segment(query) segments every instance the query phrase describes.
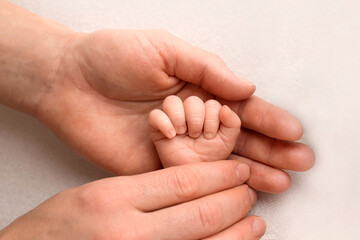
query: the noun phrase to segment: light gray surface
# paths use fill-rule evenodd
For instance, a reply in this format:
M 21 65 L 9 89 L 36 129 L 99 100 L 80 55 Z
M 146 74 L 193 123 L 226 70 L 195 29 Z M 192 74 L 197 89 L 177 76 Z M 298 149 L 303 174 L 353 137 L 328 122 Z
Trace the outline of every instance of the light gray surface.
M 152 1 L 80 0 L 76 1 L 44 0 L 30 1 L 18 0 L 13 2 L 43 16 L 57 21 L 79 31 L 91 31 L 104 28 L 158 28 L 165 29 L 190 42 L 220 55 L 237 74 L 251 80 L 258 85 L 257 95 L 288 110 L 301 120 L 305 129 L 303 141 L 313 147 L 317 156 L 317 165 L 308 173 L 292 174 L 293 184 L 288 192 L 278 196 L 262 194 L 254 211 L 267 220 L 268 228 L 264 240 L 320 240 L 359 239 L 360 187 L 358 175 L 360 168 L 360 61 L 360 1 L 355 0 L 343 1 L 315 0 L 297 1 L 236 1 Z M 49 131 L 34 120 L 4 107 L 0 107 L 0 228 L 60 190 L 109 175 L 82 160 L 66 147 Z

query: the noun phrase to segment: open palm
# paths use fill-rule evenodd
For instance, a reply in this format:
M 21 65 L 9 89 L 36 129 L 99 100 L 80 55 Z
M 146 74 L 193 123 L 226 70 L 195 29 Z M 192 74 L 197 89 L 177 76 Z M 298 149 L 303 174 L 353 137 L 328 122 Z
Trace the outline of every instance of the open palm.
M 117 174 L 132 174 L 154 170 L 162 167 L 148 131 L 147 116 L 152 109 L 160 107 L 164 98 L 169 95 L 177 95 L 183 99 L 193 94 L 205 100 L 218 96 L 228 103 L 241 117 L 245 127 L 255 130 L 246 132 L 239 137 L 234 152 L 247 157 L 244 161 L 255 160 L 253 166 L 259 169 L 258 174 L 267 174 L 287 176 L 284 172 L 269 167 L 265 168 L 258 162 L 264 162 L 277 168 L 286 168 L 296 170 L 304 170 L 310 168 L 313 163 L 312 151 L 303 144 L 275 140 L 266 136 L 287 140 L 295 140 L 302 136 L 302 129 L 297 120 L 284 111 L 269 104 L 256 97 L 252 97 L 244 101 L 239 101 L 251 96 L 255 89 L 253 85 L 241 80 L 233 74 L 217 56 L 194 47 L 165 32 L 159 31 L 131 31 L 110 30 L 84 34 L 76 34 L 64 50 L 58 72 L 50 90 L 44 97 L 38 110 L 37 117 L 54 131 L 56 135 L 90 161 Z M 268 146 L 277 150 L 277 160 L 271 163 L 272 157 L 252 151 L 255 143 L 263 148 Z M 272 186 L 275 182 L 263 187 L 262 181 L 254 181 L 255 188 L 268 191 L 280 191 L 287 187 L 289 181 L 285 179 L 280 187 Z

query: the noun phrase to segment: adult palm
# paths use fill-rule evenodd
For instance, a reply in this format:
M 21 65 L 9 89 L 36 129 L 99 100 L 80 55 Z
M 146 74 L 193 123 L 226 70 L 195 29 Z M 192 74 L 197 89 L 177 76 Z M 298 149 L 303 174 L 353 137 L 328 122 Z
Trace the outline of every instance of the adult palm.
M 252 166 L 253 174 L 249 182 L 256 189 L 274 192 L 284 191 L 290 182 L 288 176 L 277 168 L 285 168 L 295 170 L 305 170 L 313 165 L 313 152 L 303 144 L 277 140 L 276 138 L 293 141 L 301 137 L 302 129 L 298 121 L 285 111 L 271 105 L 256 97 L 250 97 L 255 90 L 255 86 L 235 76 L 217 56 L 194 47 L 163 31 L 134 31 L 109 30 L 85 34 L 74 34 L 63 49 L 56 75 L 50 89 L 43 98 L 37 112 L 37 117 L 54 131 L 56 135 L 90 161 L 117 174 L 134 174 L 162 168 L 150 136 L 147 123 L 148 114 L 152 109 L 160 107 L 164 98 L 169 95 L 177 95 L 184 98 L 195 94 L 205 100 L 217 96 L 239 114 L 244 126 L 253 130 L 244 130 L 238 139 L 234 152 L 247 158 L 232 155 L 232 157 L 248 163 Z M 261 164 L 261 162 L 274 166 L 274 168 Z

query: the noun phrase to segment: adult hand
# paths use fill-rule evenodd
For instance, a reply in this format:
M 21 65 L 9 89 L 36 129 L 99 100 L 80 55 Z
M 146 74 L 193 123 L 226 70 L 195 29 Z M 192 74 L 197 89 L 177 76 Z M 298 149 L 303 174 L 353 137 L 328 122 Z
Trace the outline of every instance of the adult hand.
M 264 234 L 265 224 L 261 219 L 255 216 L 245 217 L 256 200 L 256 194 L 246 185 L 242 185 L 249 176 L 249 167 L 245 164 L 240 164 L 236 161 L 221 161 L 217 162 L 190 164 L 139 175 L 107 178 L 75 188 L 66 190 L 49 199 L 33 210 L 16 220 L 1 232 L 0 236 L 1 240 L 14 239 L 96 239 L 100 240 L 137 239 L 165 239 L 169 240 L 184 239 L 233 239 L 252 240 L 258 239 Z
M 149 111 L 160 106 L 165 97 L 172 94 L 185 98 L 191 95 L 197 95 L 204 100 L 218 96 L 234 102 L 223 101 L 239 114 L 245 128 L 238 139 L 234 153 L 242 156 L 233 155 L 233 157 L 249 164 L 253 169 L 249 184 L 257 190 L 281 192 L 289 186 L 290 180 L 286 173 L 277 169 L 306 170 L 312 166 L 314 159 L 312 151 L 305 145 L 288 141 L 297 140 L 303 135 L 300 123 L 288 113 L 254 96 L 246 100 L 239 100 L 249 97 L 255 90 L 254 86 L 236 77 L 217 56 L 192 46 L 163 31 L 131 31 L 109 30 L 79 35 L 70 41 L 63 53 L 63 60 L 51 89 L 38 108 L 37 117 L 48 125 L 58 136 L 91 161 L 117 174 L 130 174 L 154 170 L 161 167 L 157 154 L 151 140 L 146 122 Z
M 184 98 L 194 94 L 205 100 L 209 98 L 220 97 L 242 118 L 243 127 L 232 157 L 251 165 L 252 174 L 249 183 L 254 189 L 272 192 L 280 192 L 286 190 L 290 182 L 289 175 L 278 169 L 286 169 L 301 171 L 310 168 L 314 162 L 314 156 L 310 148 L 300 143 L 288 142 L 299 139 L 303 133 L 300 123 L 288 113 L 254 96 L 247 98 L 256 90 L 253 85 L 235 76 L 219 58 L 213 54 L 194 47 L 163 31 L 126 31 L 116 30 L 100 31 L 87 34 L 75 33 L 57 24 L 29 13 L 6 2 L 0 1 L 0 18 L 11 19 L 12 25 L 0 20 L 0 96 L 0 102 L 33 115 L 52 129 L 56 135 L 78 152 L 94 163 L 117 174 L 134 174 L 158 169 L 162 167 L 152 143 L 147 125 L 147 117 L 150 110 L 160 106 L 165 97 L 172 94 Z

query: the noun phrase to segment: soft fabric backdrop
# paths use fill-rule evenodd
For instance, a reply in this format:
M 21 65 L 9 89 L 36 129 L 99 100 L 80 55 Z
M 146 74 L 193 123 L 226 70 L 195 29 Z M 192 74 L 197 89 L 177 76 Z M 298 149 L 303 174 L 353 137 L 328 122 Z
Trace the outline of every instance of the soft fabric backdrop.
M 288 110 L 301 120 L 306 130 L 302 141 L 314 148 L 317 158 L 316 166 L 307 173 L 291 173 L 293 184 L 289 191 L 281 195 L 260 194 L 258 203 L 253 212 L 260 215 L 267 221 L 268 227 L 264 240 L 322 240 L 359 239 L 360 191 L 359 173 L 360 164 L 360 1 L 356 0 L 293 0 L 283 1 L 277 0 L 181 1 L 160 1 L 76 0 L 32 0 L 12 0 L 12 2 L 43 16 L 57 21 L 77 31 L 90 31 L 107 28 L 165 29 L 195 45 L 219 54 L 236 74 L 248 78 L 259 86 L 256 94 Z M 47 129 L 31 118 L 1 106 L 0 111 L 0 228 L 10 223 L 13 219 L 29 210 L 58 191 L 110 175 L 84 161 L 65 146 Z

